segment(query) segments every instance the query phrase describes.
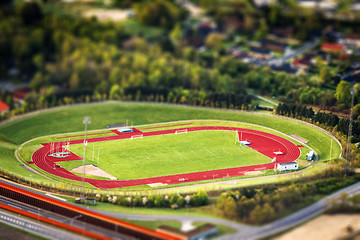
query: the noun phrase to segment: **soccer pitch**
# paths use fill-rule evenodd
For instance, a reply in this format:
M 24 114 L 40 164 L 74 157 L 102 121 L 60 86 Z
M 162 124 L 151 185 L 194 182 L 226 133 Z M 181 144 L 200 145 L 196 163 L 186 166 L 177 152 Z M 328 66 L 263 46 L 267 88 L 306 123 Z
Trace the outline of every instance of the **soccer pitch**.
M 154 177 L 220 169 L 262 164 L 271 162 L 271 159 L 254 150 L 239 143 L 235 144 L 235 131 L 200 131 L 198 132 L 192 132 L 175 135 L 175 134 L 152 136 L 132 140 L 128 139 L 117 140 L 102 142 L 88 143 L 87 147 L 86 164 L 94 164 L 106 172 L 116 177 L 120 180 L 125 180 Z M 69 170 L 82 165 L 82 161 L 73 161 L 69 162 L 58 162 L 61 166 Z M 70 145 L 70 150 L 79 156 L 83 157 L 83 145 Z

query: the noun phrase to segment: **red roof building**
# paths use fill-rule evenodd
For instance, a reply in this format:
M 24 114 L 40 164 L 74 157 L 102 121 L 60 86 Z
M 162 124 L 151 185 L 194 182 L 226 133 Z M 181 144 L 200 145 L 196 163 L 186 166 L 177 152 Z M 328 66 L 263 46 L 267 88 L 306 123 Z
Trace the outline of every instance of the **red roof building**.
M 341 44 L 329 43 L 323 43 L 321 47 L 322 51 L 326 52 L 339 53 L 344 51 L 345 50 L 345 46 Z
M 348 46 L 351 47 L 359 48 L 360 46 L 360 35 L 358 34 L 346 34 L 343 39 L 343 43 Z
M 9 111 L 10 108 L 7 104 L 0 100 L 0 113 L 6 112 Z
M 15 101 L 20 102 L 24 100 L 27 94 L 28 95 L 31 91 L 32 90 L 28 87 L 22 87 L 17 89 L 12 92 L 12 95 Z
M 308 68 L 312 65 L 313 61 L 313 58 L 317 57 L 316 56 L 316 54 L 310 53 L 300 58 L 295 59 L 293 62 L 293 64 L 299 66 L 299 67 Z

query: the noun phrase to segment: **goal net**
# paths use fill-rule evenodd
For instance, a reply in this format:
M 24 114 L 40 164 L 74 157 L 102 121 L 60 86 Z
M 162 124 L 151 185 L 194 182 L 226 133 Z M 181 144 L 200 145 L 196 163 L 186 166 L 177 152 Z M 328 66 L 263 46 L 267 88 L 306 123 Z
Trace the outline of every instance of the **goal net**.
M 176 130 L 175 132 L 176 136 L 178 134 L 186 133 L 189 131 L 186 129 L 182 129 L 180 130 Z
M 143 138 L 143 134 L 139 135 L 133 135 L 131 136 L 131 140 L 139 138 L 143 139 L 141 138 Z

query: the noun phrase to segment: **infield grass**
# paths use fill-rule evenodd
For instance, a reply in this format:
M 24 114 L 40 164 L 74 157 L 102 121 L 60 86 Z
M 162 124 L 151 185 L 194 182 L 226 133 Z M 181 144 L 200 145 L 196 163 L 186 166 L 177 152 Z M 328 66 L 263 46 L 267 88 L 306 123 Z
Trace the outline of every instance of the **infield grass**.
M 271 159 L 252 149 L 234 142 L 235 132 L 231 131 L 200 131 L 198 132 L 191 132 L 177 135 L 173 134 L 145 137 L 141 139 L 126 139 L 102 142 L 88 143 L 87 158 L 92 162 L 87 162 L 87 164 L 91 163 L 96 165 L 106 172 L 122 180 L 145 178 L 212 170 L 245 166 L 262 164 L 271 162 Z M 82 164 L 82 161 L 71 161 L 67 162 L 58 162 L 61 166 L 69 170 Z M 79 144 L 70 146 L 72 152 L 80 156 L 83 152 L 83 145 Z M 99 160 L 97 165 L 97 157 L 95 154 L 93 162 L 93 152 L 97 152 L 100 148 Z

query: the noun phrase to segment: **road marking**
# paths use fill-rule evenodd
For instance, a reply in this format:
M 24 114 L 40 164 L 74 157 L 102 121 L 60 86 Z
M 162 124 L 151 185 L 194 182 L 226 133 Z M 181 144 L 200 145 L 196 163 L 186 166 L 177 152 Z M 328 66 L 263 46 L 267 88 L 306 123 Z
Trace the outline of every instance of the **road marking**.
M 41 213 L 32 211 L 27 211 L 36 215 L 41 215 Z
M 22 209 L 21 207 L 11 204 L 7 204 L 10 206 L 15 208 Z

